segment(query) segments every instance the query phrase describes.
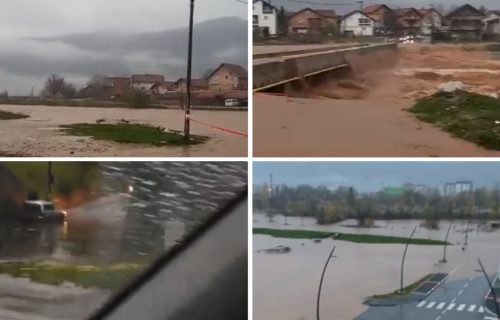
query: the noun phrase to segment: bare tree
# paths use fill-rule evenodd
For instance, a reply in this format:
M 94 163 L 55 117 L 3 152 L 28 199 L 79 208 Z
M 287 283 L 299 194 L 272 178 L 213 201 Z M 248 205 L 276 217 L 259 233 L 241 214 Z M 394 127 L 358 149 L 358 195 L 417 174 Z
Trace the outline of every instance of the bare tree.
M 53 98 L 61 97 L 65 99 L 69 99 L 74 97 L 76 93 L 76 89 L 72 84 L 66 83 L 64 78 L 58 75 L 54 74 L 49 76 L 46 81 L 42 92 L 42 96 Z

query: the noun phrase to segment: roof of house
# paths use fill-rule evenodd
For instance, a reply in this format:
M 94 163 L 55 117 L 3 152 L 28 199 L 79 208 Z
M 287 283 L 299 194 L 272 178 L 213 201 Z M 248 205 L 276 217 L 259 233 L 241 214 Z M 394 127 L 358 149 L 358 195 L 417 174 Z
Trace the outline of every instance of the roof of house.
M 467 9 L 474 11 L 479 16 L 483 16 L 483 12 L 482 14 L 478 9 L 473 6 L 469 4 L 465 4 L 453 10 L 446 15 L 446 17 L 450 17 L 453 16 L 462 10 Z
M 402 8 L 394 9 L 393 11 L 396 17 L 402 17 L 406 15 L 412 11 L 416 13 L 421 16 L 423 16 L 423 14 L 418 10 L 412 7 L 408 7 L 410 8 Z
M 194 87 L 208 88 L 208 81 L 205 79 L 191 79 L 191 85 Z M 181 82 L 185 82 L 186 80 L 186 78 L 180 78 L 171 85 L 178 84 Z
M 308 10 L 314 12 L 319 15 L 326 18 L 336 18 L 337 16 L 335 10 L 319 9 L 318 10 L 307 7 L 295 12 L 290 12 L 288 18 L 292 18 L 292 17 L 301 13 Z
M 440 15 L 441 16 L 443 16 L 439 11 L 434 8 L 422 8 L 418 10 L 422 16 L 424 16 L 432 12 L 434 12 Z
M 219 67 L 214 70 L 207 78 L 211 78 L 214 74 L 222 68 L 225 67 L 227 68 L 238 75 L 239 77 L 244 78 L 248 78 L 248 73 L 246 69 L 241 66 L 233 64 L 226 63 L 222 63 Z
M 260 2 L 262 2 L 276 10 L 279 11 L 279 10 L 276 6 L 272 5 L 269 1 L 261 0 L 253 0 L 253 3 Z
M 135 74 L 137 75 L 132 75 L 131 79 L 132 83 L 153 83 L 162 82 L 165 80 L 163 75 L 142 74 Z
M 369 5 L 362 9 L 365 14 L 371 14 L 377 11 L 382 8 L 384 8 L 390 11 L 392 11 L 393 10 L 386 5 L 384 4 L 372 4 L 374 5 Z
M 350 16 L 356 13 L 359 13 L 368 18 L 372 20 L 376 20 L 375 19 L 371 17 L 367 14 L 363 12 L 360 10 L 354 10 L 350 12 L 344 15 L 343 15 L 342 19 L 345 19 Z

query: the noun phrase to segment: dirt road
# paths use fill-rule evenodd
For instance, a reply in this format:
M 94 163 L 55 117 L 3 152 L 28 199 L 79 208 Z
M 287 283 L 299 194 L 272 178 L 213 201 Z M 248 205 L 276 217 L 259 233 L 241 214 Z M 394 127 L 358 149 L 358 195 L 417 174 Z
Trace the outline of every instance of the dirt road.
M 398 66 L 394 69 L 356 75 L 359 86 L 346 85 L 333 81 L 314 89 L 309 99 L 301 99 L 261 94 L 254 95 L 254 156 L 355 157 L 377 156 L 384 157 L 459 157 L 500 156 L 500 152 L 486 150 L 469 142 L 454 137 L 429 124 L 422 123 L 405 110 L 414 104 L 415 99 L 435 92 L 438 85 L 450 81 L 462 81 L 468 90 L 490 94 L 500 91 L 500 61 L 494 59 L 489 52 L 474 48 L 465 48 L 461 46 L 424 46 L 417 45 L 400 49 Z M 338 91 L 345 95 L 346 99 L 338 96 Z M 356 92 L 360 90 L 367 91 L 360 94 Z
M 78 123 L 94 123 L 99 119 L 105 118 L 109 123 L 125 119 L 135 123 L 152 124 L 175 130 L 182 130 L 184 115 L 182 110 L 171 110 L 149 109 L 141 110 L 133 109 L 111 108 L 61 107 L 4 105 L 0 105 L 0 110 L 23 113 L 29 115 L 28 119 L 0 121 L 0 154 L 4 154 L 39 157 L 59 156 L 102 157 L 120 156 L 137 157 L 162 157 L 179 156 L 183 157 L 198 156 L 216 157 L 227 156 L 247 156 L 247 138 L 193 123 L 192 122 L 192 134 L 206 135 L 211 138 L 208 143 L 202 145 L 187 147 L 155 147 L 147 145 L 129 144 L 120 144 L 112 142 L 94 140 L 90 138 L 65 135 L 59 131 L 59 125 Z M 247 133 L 247 112 L 235 111 L 194 111 L 191 116 L 201 121 L 218 126 L 240 131 Z

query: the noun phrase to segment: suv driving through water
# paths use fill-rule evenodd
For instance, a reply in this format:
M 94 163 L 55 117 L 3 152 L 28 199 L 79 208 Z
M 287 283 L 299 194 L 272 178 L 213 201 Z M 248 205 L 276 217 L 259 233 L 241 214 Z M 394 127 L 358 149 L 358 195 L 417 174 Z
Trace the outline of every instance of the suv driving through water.
M 66 212 L 57 210 L 52 202 L 40 200 L 30 200 L 24 202 L 21 218 L 25 222 L 51 222 L 60 223 L 64 222 L 66 216 Z

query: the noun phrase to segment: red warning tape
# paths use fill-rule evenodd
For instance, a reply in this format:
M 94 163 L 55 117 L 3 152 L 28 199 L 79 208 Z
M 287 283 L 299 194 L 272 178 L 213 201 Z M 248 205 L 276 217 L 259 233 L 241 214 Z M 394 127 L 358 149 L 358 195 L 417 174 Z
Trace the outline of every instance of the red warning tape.
M 241 132 L 225 128 L 217 126 L 212 125 L 198 120 L 191 117 L 189 117 L 190 120 L 197 123 L 213 128 L 219 130 L 234 134 L 246 137 L 248 137 L 248 134 Z

